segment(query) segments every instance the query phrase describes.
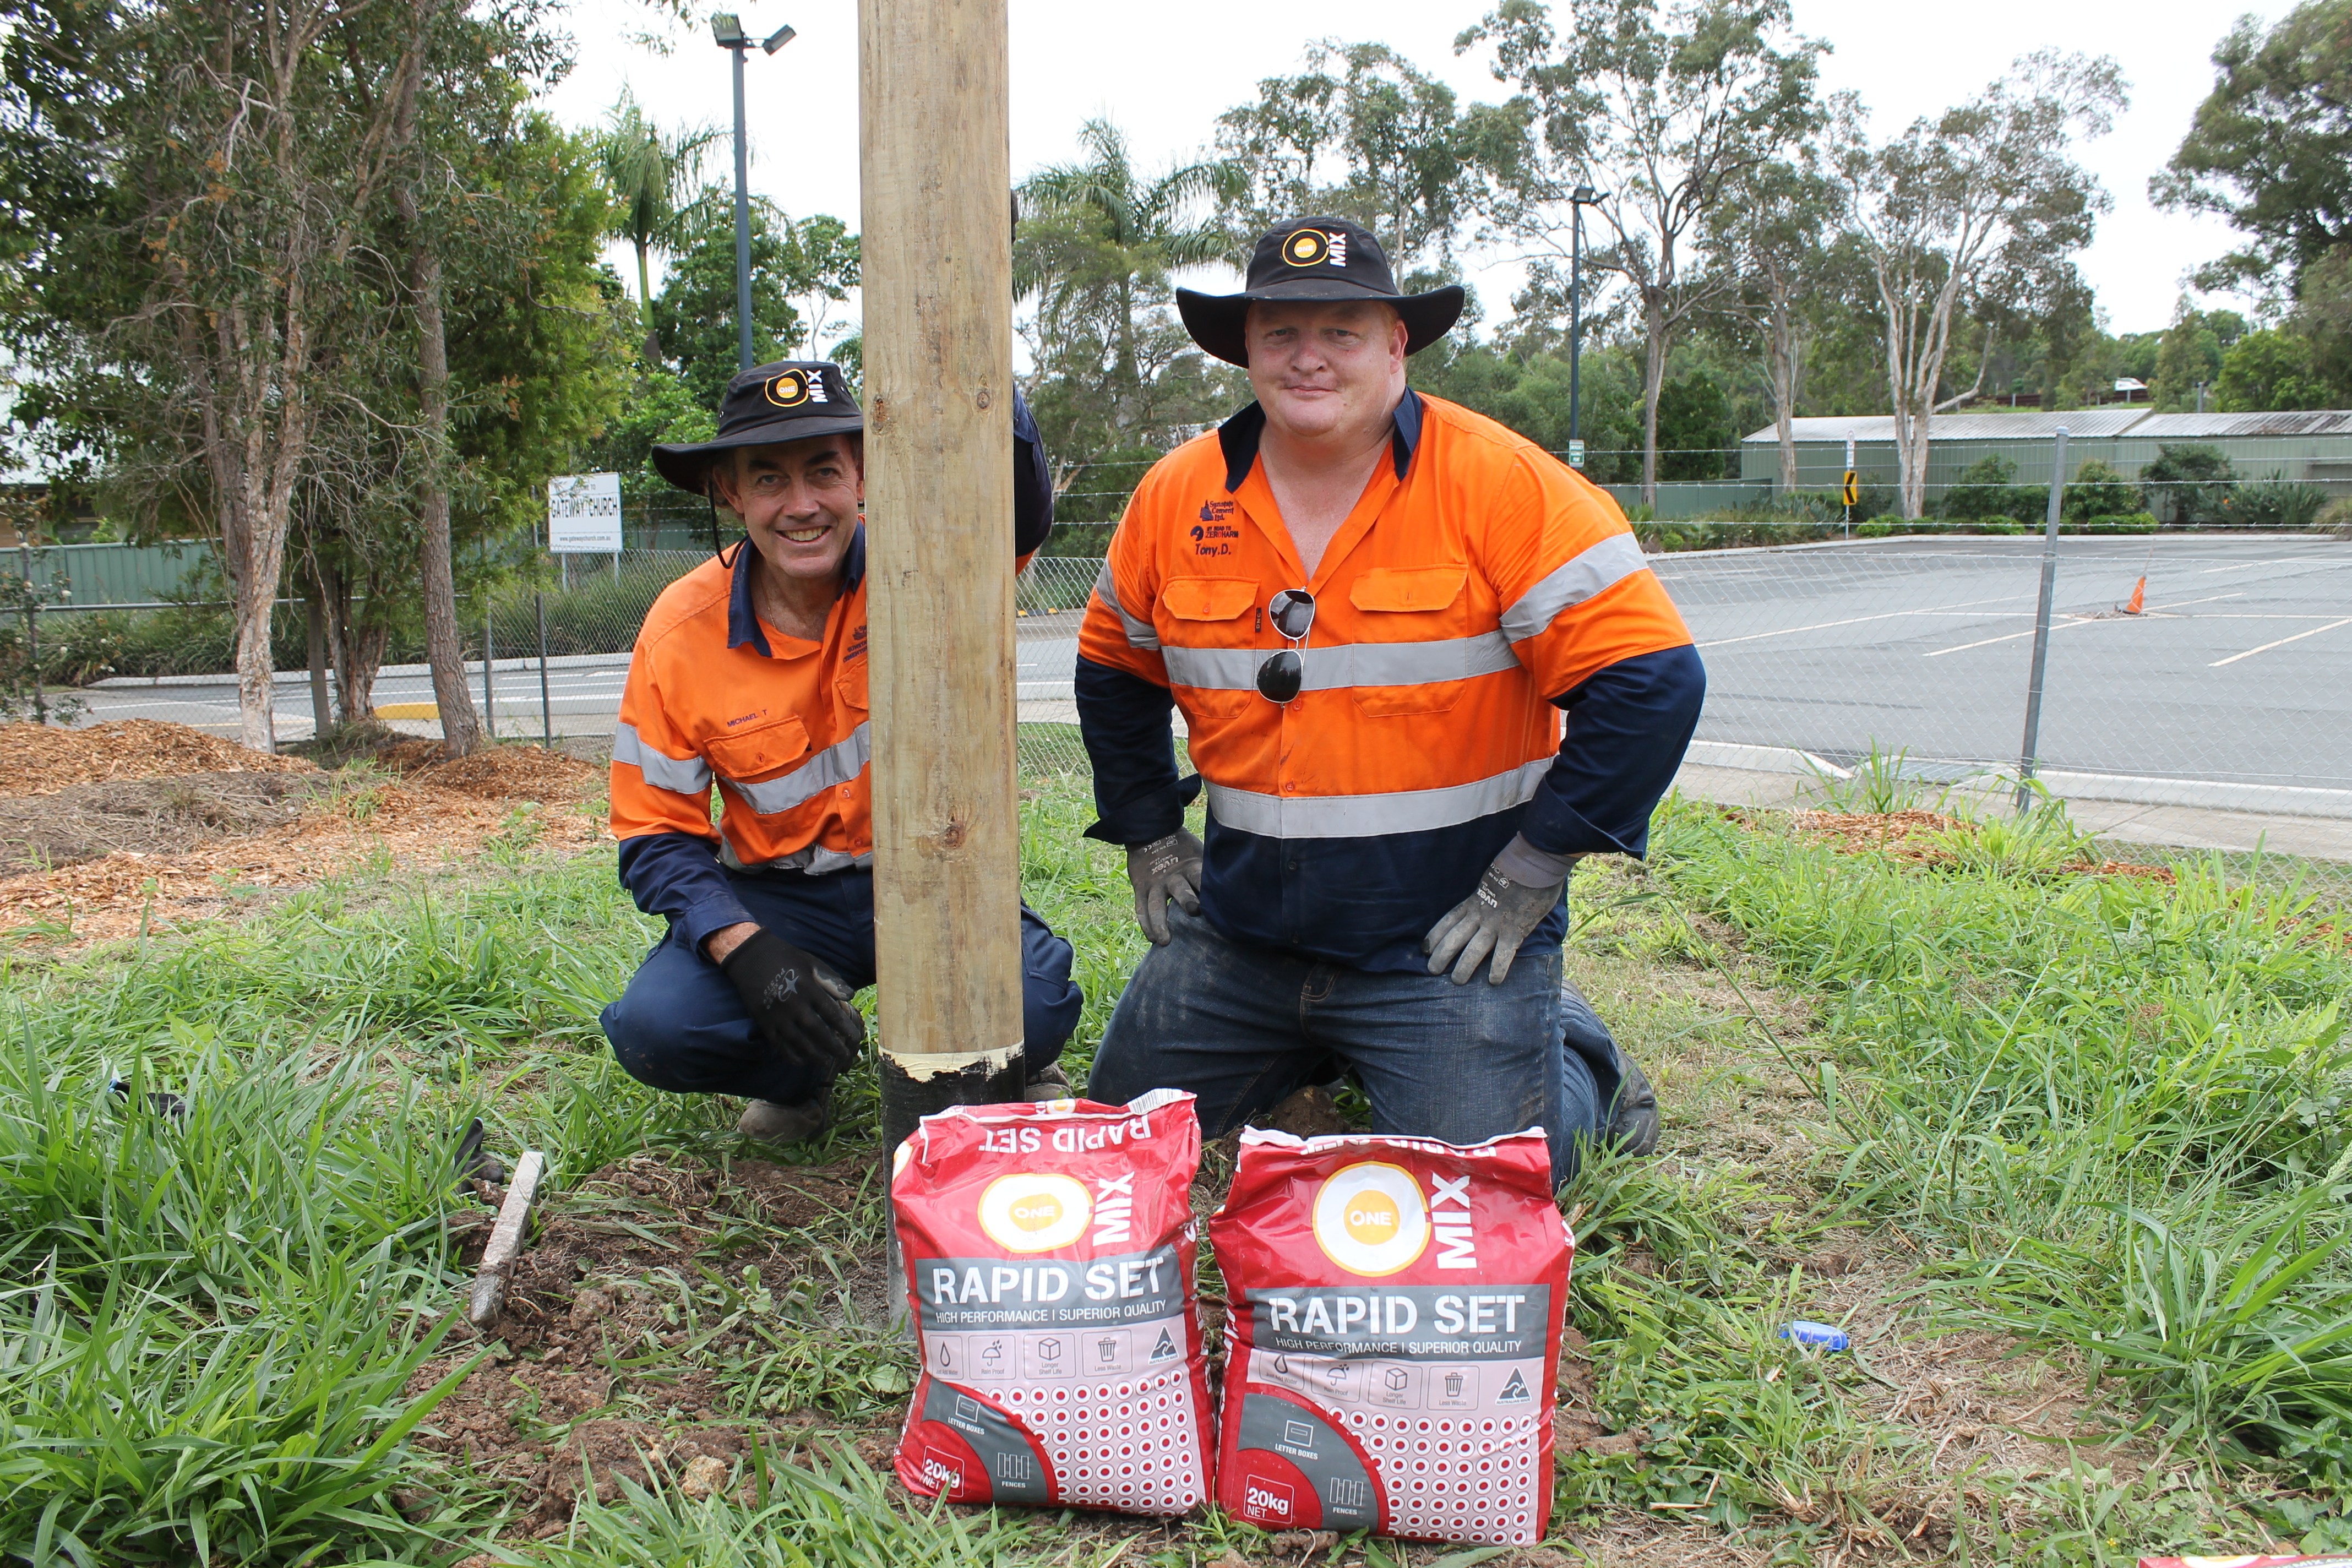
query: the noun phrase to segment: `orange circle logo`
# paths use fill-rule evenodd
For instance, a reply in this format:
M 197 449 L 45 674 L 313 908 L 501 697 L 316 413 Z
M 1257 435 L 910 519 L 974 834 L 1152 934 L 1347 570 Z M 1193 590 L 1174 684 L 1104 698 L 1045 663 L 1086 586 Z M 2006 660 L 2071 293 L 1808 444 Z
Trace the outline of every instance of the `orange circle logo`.
M 811 395 L 807 372 L 793 370 L 785 372 L 770 381 L 764 389 L 768 400 L 778 406 L 790 407 L 806 402 Z
M 1013 1224 L 1024 1232 L 1034 1233 L 1059 1225 L 1064 1212 L 1063 1206 L 1051 1194 L 1040 1194 L 1024 1199 L 1017 1199 L 1009 1206 L 1008 1216 Z
M 1283 258 L 1288 264 L 1298 267 L 1312 266 L 1325 261 L 1331 255 L 1328 236 L 1316 229 L 1302 229 L 1293 233 L 1284 243 L 1282 249 Z
M 1343 1223 L 1349 1237 L 1365 1247 L 1374 1247 L 1394 1241 L 1401 1234 L 1402 1214 L 1397 1203 L 1385 1193 L 1367 1188 L 1347 1203 Z

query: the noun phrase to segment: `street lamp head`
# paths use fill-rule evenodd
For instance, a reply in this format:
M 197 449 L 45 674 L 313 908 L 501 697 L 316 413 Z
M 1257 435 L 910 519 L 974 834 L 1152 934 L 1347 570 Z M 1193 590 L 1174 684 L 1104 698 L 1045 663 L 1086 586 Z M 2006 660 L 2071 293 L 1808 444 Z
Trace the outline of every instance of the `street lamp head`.
M 1580 185 L 1573 190 L 1571 196 L 1572 203 L 1579 205 L 1596 205 L 1608 199 L 1608 193 L 1601 193 L 1587 185 Z
M 749 41 L 737 13 L 715 13 L 711 18 L 711 28 L 717 43 L 722 47 L 736 48 L 745 47 Z
M 772 56 L 797 35 L 793 26 L 787 25 L 762 41 L 761 46 L 764 53 Z

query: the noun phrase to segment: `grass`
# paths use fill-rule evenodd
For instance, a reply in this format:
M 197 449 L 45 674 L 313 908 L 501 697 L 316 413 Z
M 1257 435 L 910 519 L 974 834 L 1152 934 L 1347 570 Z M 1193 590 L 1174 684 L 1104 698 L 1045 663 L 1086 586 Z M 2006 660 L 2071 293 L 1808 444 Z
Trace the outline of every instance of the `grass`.
M 19 943 L 0 969 L 0 1558 L 32 1563 L 458 1562 L 499 1541 L 498 1560 L 540 1563 L 1142 1563 L 1299 1561 L 1260 1532 L 1214 1516 L 1171 1527 L 917 1505 L 879 1466 L 912 1373 L 859 1268 L 884 1224 L 870 1182 L 787 1226 L 717 1195 L 693 1217 L 610 1176 L 704 1180 L 747 1156 L 721 1104 L 645 1091 L 611 1064 L 594 1020 L 655 937 L 599 858 L 552 860 L 519 827 L 461 883 L 354 874 L 199 931 L 53 961 Z M 2121 1563 L 2142 1550 L 2352 1540 L 2352 1277 L 2343 1014 L 2352 965 L 2302 885 L 2216 862 L 2184 868 L 2177 884 L 2060 872 L 2084 847 L 2059 813 L 1947 831 L 1932 861 L 1850 852 L 1780 823 L 1676 803 L 1660 817 L 1653 870 L 1580 869 L 1570 971 L 1661 1085 L 1668 1153 L 1647 1163 L 1596 1156 L 1564 1199 L 1580 1246 L 1570 1320 L 1586 1347 L 1566 1409 L 1586 1436 L 1559 1464 L 1559 1543 L 1717 1561 L 1809 1563 L 1829 1556 Z M 606 1320 L 587 1391 L 530 1345 L 473 1344 L 454 1326 L 466 1196 L 449 1177 L 454 1131 L 478 1114 L 499 1149 L 547 1148 L 563 1221 L 585 1234 L 646 1238 L 638 1263 L 593 1268 L 576 1286 L 638 1304 Z M 1092 812 L 1069 778 L 1037 773 L 1024 799 L 1024 895 L 1075 946 L 1087 1007 L 1067 1059 L 1080 1077 L 1140 943 L 1117 852 L 1079 837 Z M 451 1438 L 467 1375 L 513 1389 L 499 1429 L 575 1473 L 599 1428 L 623 1432 L 637 1460 L 583 1477 L 544 1537 L 530 1534 L 513 1476 Z M 870 1072 L 845 1079 L 829 1139 L 783 1156 L 801 1169 L 859 1171 L 879 1114 Z M 677 1435 L 719 1427 L 740 1436 L 720 1486 L 691 1485 Z M 1431 1564 L 1444 1551 L 1343 1540 L 1318 1555 L 1333 1563 Z M 1778 1336 L 1799 1315 L 1843 1322 L 1858 1353 L 1822 1356 Z M 1885 769 L 1859 778 L 1851 810 L 1922 805 Z

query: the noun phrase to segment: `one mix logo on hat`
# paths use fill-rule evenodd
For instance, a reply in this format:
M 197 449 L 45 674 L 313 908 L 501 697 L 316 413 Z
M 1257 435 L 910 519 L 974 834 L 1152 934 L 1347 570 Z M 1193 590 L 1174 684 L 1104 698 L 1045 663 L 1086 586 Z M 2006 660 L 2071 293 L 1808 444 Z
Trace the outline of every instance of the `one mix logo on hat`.
M 1326 263 L 1339 268 L 1347 267 L 1348 237 L 1344 232 L 1328 231 L 1309 227 L 1296 230 L 1285 239 L 1281 247 L 1282 259 L 1295 267 L 1307 267 Z
M 1412 1265 L 1424 1250 L 1430 1229 L 1426 1206 L 1414 1177 L 1403 1169 L 1388 1163 L 1368 1163 L 1346 1167 L 1325 1181 L 1314 1205 L 1313 1226 L 1318 1244 L 1330 1261 L 1356 1276 L 1386 1277 Z
M 1084 1185 L 1071 1177 L 1054 1173 L 1025 1173 L 1003 1176 L 989 1184 L 980 1200 L 976 1215 L 982 1229 L 992 1241 L 1013 1253 L 1039 1253 L 1067 1246 L 1078 1239 L 1091 1218 L 1093 1204 Z
M 768 400 L 778 406 L 792 407 L 806 403 L 824 403 L 829 401 L 820 374 L 809 371 L 794 369 L 785 371 L 768 382 L 764 389 Z

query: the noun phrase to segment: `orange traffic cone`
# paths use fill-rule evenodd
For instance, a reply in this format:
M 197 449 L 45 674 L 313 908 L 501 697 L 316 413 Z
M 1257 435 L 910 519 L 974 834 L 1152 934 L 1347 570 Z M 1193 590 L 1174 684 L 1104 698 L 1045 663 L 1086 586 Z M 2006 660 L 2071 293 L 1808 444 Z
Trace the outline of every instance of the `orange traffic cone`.
M 2144 575 L 2137 580 L 2128 601 L 2122 608 L 2123 615 L 2140 616 L 2144 611 L 2146 579 Z

